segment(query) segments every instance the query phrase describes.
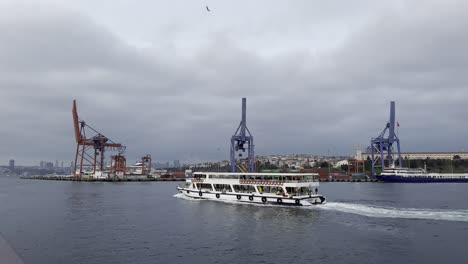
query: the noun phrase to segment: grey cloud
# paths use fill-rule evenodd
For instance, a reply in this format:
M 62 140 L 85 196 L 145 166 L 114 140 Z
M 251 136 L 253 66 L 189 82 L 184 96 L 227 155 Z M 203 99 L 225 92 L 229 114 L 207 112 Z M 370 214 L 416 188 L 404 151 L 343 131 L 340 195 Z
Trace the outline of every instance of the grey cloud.
M 366 145 L 371 137 L 378 135 L 388 119 L 389 100 L 397 100 L 397 115 L 404 150 L 458 150 L 466 146 L 459 142 L 467 132 L 465 106 L 468 93 L 465 88 L 468 82 L 464 73 L 468 63 L 463 47 L 467 45 L 466 9 L 454 2 L 434 8 L 426 4 L 416 17 L 404 10 L 414 8 L 413 4 L 403 4 L 403 8 L 385 8 L 352 33 L 339 45 L 318 54 L 311 49 L 292 48 L 286 43 L 308 39 L 306 35 L 273 44 L 285 50 L 267 57 L 256 41 L 250 48 L 236 31 L 224 30 L 221 24 L 215 32 L 203 33 L 204 43 L 185 51 L 170 45 L 162 45 L 168 49 L 134 47 L 88 17 L 59 9 L 36 16 L 29 14 L 0 22 L 0 117 L 3 124 L 0 128 L 2 151 L 0 158 L 5 160 L 12 156 L 25 163 L 47 159 L 71 160 L 74 146 L 71 116 L 71 101 L 77 98 L 80 116 L 115 141 L 126 143 L 130 161 L 146 153 L 152 153 L 156 160 L 190 160 L 223 159 L 228 157 L 228 140 L 240 121 L 240 97 L 248 96 L 248 125 L 255 138 L 256 152 L 260 154 L 283 153 L 316 153 L 349 154 L 357 144 Z M 258 38 L 284 30 L 257 22 Z M 173 32 L 177 39 L 187 37 L 186 27 L 182 26 L 181 32 Z M 171 36 L 159 35 L 161 42 L 172 42 Z M 287 24 L 288 14 L 284 14 L 284 29 L 297 23 Z M 307 23 L 307 15 L 299 18 Z M 247 39 L 256 37 L 247 32 Z

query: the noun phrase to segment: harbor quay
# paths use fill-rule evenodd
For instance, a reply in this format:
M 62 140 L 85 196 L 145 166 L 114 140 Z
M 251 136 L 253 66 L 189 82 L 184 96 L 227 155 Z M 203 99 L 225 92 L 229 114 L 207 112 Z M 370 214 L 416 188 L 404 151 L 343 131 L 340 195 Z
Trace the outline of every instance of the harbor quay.
M 21 179 L 45 180 L 58 181 L 66 181 L 89 182 L 154 182 L 181 181 L 185 181 L 185 178 L 163 178 L 141 177 L 137 177 L 115 178 L 88 178 L 84 177 L 78 178 L 71 176 L 22 176 Z
M 88 178 L 84 177 L 80 178 L 75 178 L 72 176 L 22 176 L 21 179 L 43 180 L 58 181 L 66 181 L 89 182 L 159 182 L 182 181 L 186 181 L 187 178 L 174 177 L 170 178 L 139 177 L 114 178 Z M 363 182 L 378 182 L 378 179 L 366 178 L 359 179 L 353 178 L 325 178 L 319 177 L 318 180 L 320 182 Z

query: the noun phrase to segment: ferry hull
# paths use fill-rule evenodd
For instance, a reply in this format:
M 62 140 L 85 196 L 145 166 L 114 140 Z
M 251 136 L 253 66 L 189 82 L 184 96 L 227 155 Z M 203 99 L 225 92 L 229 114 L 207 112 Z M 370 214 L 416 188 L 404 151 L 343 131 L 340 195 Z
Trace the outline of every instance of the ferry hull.
M 383 176 L 377 176 L 377 179 L 384 182 L 406 183 L 438 183 L 442 182 L 447 183 L 459 183 L 464 182 L 468 183 L 468 178 L 440 178 L 418 177 L 404 177 L 393 175 L 387 175 Z
M 306 206 L 317 205 L 326 203 L 325 197 L 321 195 L 311 195 L 308 197 L 279 197 L 264 195 L 253 194 L 243 193 L 224 193 L 208 191 L 200 191 L 183 188 L 178 187 L 179 192 L 189 197 L 197 199 L 205 199 L 225 201 L 233 201 L 249 203 L 264 204 L 285 205 L 302 206 Z

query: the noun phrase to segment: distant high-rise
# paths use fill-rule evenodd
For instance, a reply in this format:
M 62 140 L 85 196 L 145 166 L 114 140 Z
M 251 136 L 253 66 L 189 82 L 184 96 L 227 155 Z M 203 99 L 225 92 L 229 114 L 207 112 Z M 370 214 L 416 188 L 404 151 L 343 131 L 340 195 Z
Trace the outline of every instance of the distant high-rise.
M 180 168 L 180 161 L 178 160 L 174 160 L 174 168 Z
M 59 163 L 57 159 L 55 163 L 55 168 L 58 168 L 59 167 Z
M 14 170 L 15 168 L 15 160 L 14 159 L 10 159 L 9 162 L 9 166 L 10 170 Z
M 45 164 L 44 165 L 46 169 L 53 169 L 54 165 L 52 162 L 45 162 Z
M 40 168 L 44 168 L 45 162 L 44 161 L 40 161 Z

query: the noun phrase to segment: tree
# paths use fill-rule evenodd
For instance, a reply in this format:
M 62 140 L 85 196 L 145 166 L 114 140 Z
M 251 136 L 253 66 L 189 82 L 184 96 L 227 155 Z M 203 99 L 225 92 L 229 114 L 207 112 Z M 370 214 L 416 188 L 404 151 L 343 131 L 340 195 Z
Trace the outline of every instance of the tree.
M 320 163 L 320 167 L 323 168 L 328 168 L 329 166 L 328 162 L 324 161 Z
M 348 171 L 349 166 L 347 164 L 343 164 L 342 166 L 341 164 L 341 169 L 346 172 Z

